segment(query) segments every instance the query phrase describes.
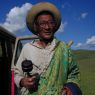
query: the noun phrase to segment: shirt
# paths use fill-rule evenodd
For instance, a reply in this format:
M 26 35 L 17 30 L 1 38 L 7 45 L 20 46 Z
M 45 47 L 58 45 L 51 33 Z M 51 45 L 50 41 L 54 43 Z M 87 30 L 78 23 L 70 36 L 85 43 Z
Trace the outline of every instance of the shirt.
M 41 75 L 44 71 L 45 73 L 45 71 L 49 65 L 49 64 L 54 52 L 53 50 L 56 45 L 56 42 L 54 38 L 53 40 L 50 44 L 49 42 L 48 45 L 44 48 L 38 45 L 40 44 L 37 44 L 38 40 L 35 40 L 32 42 L 25 44 L 22 50 L 19 58 L 15 67 L 15 82 L 18 88 L 20 88 L 20 85 L 19 84 L 21 79 L 25 76 L 23 70 L 22 72 L 22 68 L 21 65 L 22 61 L 28 59 L 26 60 L 31 60 L 33 64 L 33 70 L 30 72 L 31 74 L 38 73 Z M 24 90 L 21 92 L 25 92 L 25 88 Z M 23 95 L 22 93 L 21 95 Z

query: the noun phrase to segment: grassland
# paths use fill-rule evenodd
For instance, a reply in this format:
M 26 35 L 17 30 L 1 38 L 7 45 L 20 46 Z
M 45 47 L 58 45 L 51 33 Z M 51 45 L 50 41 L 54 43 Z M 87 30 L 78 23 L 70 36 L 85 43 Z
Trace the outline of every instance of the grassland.
M 83 94 L 84 95 L 95 95 L 95 51 L 83 50 L 76 50 L 78 51 L 73 51 L 76 56 L 76 58 L 79 64 L 81 75 L 81 86 Z

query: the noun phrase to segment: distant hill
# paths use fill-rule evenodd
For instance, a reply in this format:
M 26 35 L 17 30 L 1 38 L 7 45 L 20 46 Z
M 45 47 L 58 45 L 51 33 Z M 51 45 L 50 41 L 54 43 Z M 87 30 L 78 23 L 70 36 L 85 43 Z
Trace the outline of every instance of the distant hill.
M 95 63 L 95 50 L 73 50 L 74 55 L 75 53 L 76 59 L 79 61 L 81 61 L 90 62 L 88 61 L 93 62 Z

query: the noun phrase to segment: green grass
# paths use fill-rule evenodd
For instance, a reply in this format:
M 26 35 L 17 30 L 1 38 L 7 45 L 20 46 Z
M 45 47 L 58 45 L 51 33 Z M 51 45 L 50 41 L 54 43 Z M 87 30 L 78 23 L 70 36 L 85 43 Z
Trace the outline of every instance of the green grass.
M 84 95 L 95 95 L 95 51 L 85 50 L 76 50 L 78 51 L 74 51 L 74 53 L 76 56 L 77 61 L 78 61 L 81 74 L 81 86 L 83 94 Z

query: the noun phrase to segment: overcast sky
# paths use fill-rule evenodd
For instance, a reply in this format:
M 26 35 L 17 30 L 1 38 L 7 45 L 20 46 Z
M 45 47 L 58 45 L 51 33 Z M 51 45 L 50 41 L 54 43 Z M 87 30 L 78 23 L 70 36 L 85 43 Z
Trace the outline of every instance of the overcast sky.
M 73 39 L 74 43 L 72 46 L 73 49 L 94 49 L 95 51 L 95 0 L 2 0 L 2 3 L 0 3 L 0 25 L 4 27 L 17 36 L 19 36 L 32 35 L 32 34 L 28 29 L 25 22 L 26 15 L 28 10 L 35 4 L 42 1 L 47 1 L 52 3 L 55 4 L 61 13 L 62 18 L 62 22 L 60 27 L 58 31 L 56 33 L 56 37 L 60 40 L 64 41 L 68 43 L 71 39 L 72 41 Z

